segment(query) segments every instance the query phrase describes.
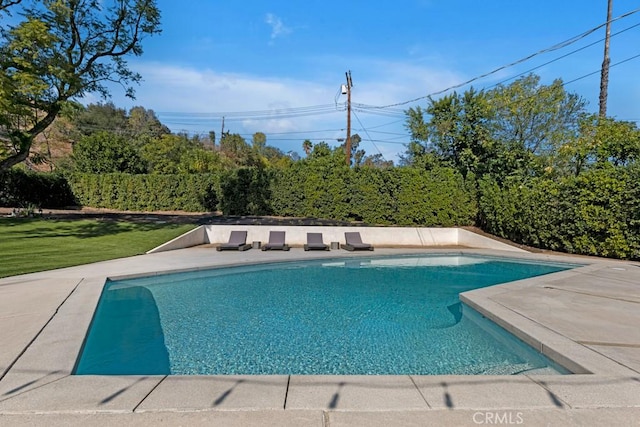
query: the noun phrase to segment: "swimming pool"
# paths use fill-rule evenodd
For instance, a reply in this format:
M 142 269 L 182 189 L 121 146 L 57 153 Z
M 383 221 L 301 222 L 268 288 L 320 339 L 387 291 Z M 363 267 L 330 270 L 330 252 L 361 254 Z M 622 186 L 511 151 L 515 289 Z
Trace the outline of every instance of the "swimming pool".
M 568 269 L 576 265 L 532 262 L 464 255 L 426 255 L 323 260 L 233 267 L 114 281 L 106 283 L 76 368 L 75 374 L 145 374 L 203 375 L 222 374 L 354 374 L 388 375 L 562 373 L 566 371 L 460 302 L 458 296 L 460 292 Z

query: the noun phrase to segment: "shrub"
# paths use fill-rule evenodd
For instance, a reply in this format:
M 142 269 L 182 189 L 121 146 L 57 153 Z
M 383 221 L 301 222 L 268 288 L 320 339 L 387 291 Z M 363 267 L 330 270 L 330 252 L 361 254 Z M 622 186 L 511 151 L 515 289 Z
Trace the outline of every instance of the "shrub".
M 191 175 L 182 174 L 176 175 L 134 175 L 113 173 L 100 175 L 90 174 L 73 174 L 69 176 L 70 185 L 80 204 L 86 206 L 125 210 L 149 211 L 166 210 L 201 211 L 209 211 L 216 210 L 218 202 L 218 195 L 219 177 L 213 174 Z
M 301 162 L 288 169 L 277 172 L 273 181 L 271 204 L 274 214 L 285 216 L 316 217 L 340 220 L 357 220 L 372 224 L 438 226 L 470 225 L 474 223 L 477 209 L 473 194 L 460 174 L 449 168 L 439 168 L 429 171 L 407 168 L 378 169 L 365 167 L 352 169 L 335 165 Z
M 486 231 L 517 242 L 541 248 L 580 254 L 632 259 L 640 259 L 640 180 L 640 170 L 636 167 L 607 167 L 593 169 L 578 176 L 566 177 L 556 181 L 540 178 L 523 181 L 506 182 L 502 187 L 487 178 L 480 183 L 480 224 Z
M 36 206 L 40 208 L 60 208 L 68 206 L 75 205 L 76 201 L 67 181 L 62 175 L 49 173 L 40 173 L 24 171 L 16 168 L 13 168 L 8 170 L 0 172 L 0 206 L 7 207 L 19 207 Z
M 223 213 L 227 215 L 267 215 L 271 214 L 270 200 L 271 188 L 270 190 L 271 174 L 263 168 L 240 168 L 229 171 L 222 176 L 220 187 L 220 208 Z

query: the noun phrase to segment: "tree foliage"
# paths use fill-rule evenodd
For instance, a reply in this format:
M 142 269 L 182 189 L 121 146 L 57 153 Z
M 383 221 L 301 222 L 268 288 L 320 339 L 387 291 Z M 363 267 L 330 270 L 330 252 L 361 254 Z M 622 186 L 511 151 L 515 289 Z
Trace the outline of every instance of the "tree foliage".
M 439 226 L 468 225 L 472 223 L 476 213 L 473 192 L 461 175 L 451 168 L 439 168 L 429 171 L 412 168 L 396 168 L 350 167 L 346 165 L 343 146 L 332 150 L 324 143 L 317 143 L 307 158 L 293 164 L 287 169 L 276 170 L 272 186 L 271 205 L 273 213 L 277 215 L 362 221 L 372 224 L 385 224 Z
M 493 114 L 484 93 L 471 89 L 461 95 L 455 93 L 437 100 L 429 99 L 429 105 L 425 111 L 418 108 L 409 110 L 407 127 L 411 131 L 413 144 L 411 158 L 433 152 L 440 161 L 457 169 L 464 175 L 471 173 L 484 173 L 490 164 L 490 160 L 496 155 L 489 127 Z M 424 121 L 424 113 L 430 116 L 429 121 Z
M 86 106 L 74 103 L 66 105 L 72 105 L 67 116 L 69 120 L 68 138 L 74 142 L 85 136 L 91 135 L 98 132 L 108 132 L 127 138 L 137 145 L 141 145 L 153 138 L 157 138 L 171 133 L 170 129 L 161 123 L 153 110 L 138 106 L 131 108 L 128 112 L 124 109 L 116 107 L 112 102 L 92 103 Z
M 175 174 L 179 173 L 182 165 L 183 158 L 199 146 L 198 143 L 193 141 L 182 135 L 172 135 L 164 135 L 159 138 L 150 141 L 141 148 L 141 154 L 143 159 L 147 162 L 150 173 L 159 174 Z
M 129 173 L 133 174 L 146 172 L 147 168 L 136 149 L 128 141 L 125 137 L 108 132 L 104 131 L 83 137 L 73 148 L 73 159 L 76 172 L 101 174 L 106 173 Z
M 496 140 L 513 150 L 540 155 L 555 153 L 560 146 L 575 137 L 577 133 L 580 115 L 584 112 L 585 101 L 577 95 L 566 92 L 562 80 L 555 80 L 549 85 L 540 85 L 540 77 L 532 74 L 517 80 L 508 86 L 500 85 L 489 93 L 489 98 L 495 113 L 495 136 Z
M 91 104 L 85 107 L 80 106 L 73 115 L 72 120 L 74 127 L 80 135 L 87 136 L 99 132 L 109 132 L 118 135 L 124 136 L 129 134 L 128 129 L 128 119 L 126 109 L 116 107 L 112 102 Z
M 404 164 L 430 166 L 435 162 L 448 164 L 456 168 L 464 175 L 471 172 L 478 176 L 489 174 L 501 180 L 511 175 L 539 175 L 548 167 L 557 167 L 559 149 L 578 137 L 580 120 L 584 113 L 585 102 L 578 96 L 566 92 L 561 81 L 557 80 L 550 85 L 542 85 L 538 76 L 528 75 L 506 86 L 501 85 L 489 91 L 477 92 L 473 88 L 461 94 L 454 93 L 437 100 L 431 99 L 425 110 L 419 107 L 408 109 L 406 126 L 411 135 L 411 141 L 403 158 Z
M 24 7 L 3 2 L 4 7 L 17 7 L 24 20 L 14 27 L 2 28 L 0 46 L 0 140 L 4 148 L 0 158 L 0 171 L 26 160 L 35 137 L 40 134 L 52 123 L 67 101 L 80 97 L 88 93 L 97 93 L 105 97 L 109 96 L 108 83 L 118 83 L 124 87 L 127 95 L 133 97 L 134 93 L 132 85 L 140 81 L 141 76 L 130 69 L 126 61 L 127 56 L 142 54 L 142 39 L 160 31 L 160 13 L 154 0 L 44 0 Z
M 165 125 L 161 123 L 153 110 L 145 108 L 141 106 L 137 106 L 132 108 L 129 112 L 127 123 L 128 130 L 133 137 L 141 141 L 146 141 L 151 138 L 157 138 L 171 133 L 170 129 Z
M 0 0 L 0 13 L 4 12 L 8 13 L 9 8 L 18 4 L 21 3 L 21 0 Z

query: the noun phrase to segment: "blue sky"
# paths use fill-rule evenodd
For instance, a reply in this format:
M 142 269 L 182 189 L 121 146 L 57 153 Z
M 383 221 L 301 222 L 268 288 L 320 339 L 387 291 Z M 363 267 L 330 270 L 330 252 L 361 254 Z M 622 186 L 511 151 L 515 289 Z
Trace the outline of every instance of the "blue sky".
M 267 143 L 286 151 L 300 151 L 303 139 L 337 145 L 346 132 L 345 97 L 338 93 L 349 69 L 353 77 L 352 103 L 373 106 L 403 104 L 387 109 L 357 109 L 352 117 L 352 133 L 358 133 L 368 154 L 382 153 L 385 158 L 396 161 L 409 137 L 403 125 L 403 110 L 413 106 L 426 106 L 426 100 L 404 103 L 464 82 L 578 35 L 606 22 L 607 0 L 528 1 L 514 0 L 479 1 L 475 0 L 402 0 L 390 2 L 314 0 L 302 1 L 285 0 L 269 1 L 157 0 L 163 16 L 163 34 L 144 40 L 144 56 L 130 59 L 130 66 L 144 76 L 135 101 L 128 100 L 114 87 L 112 102 L 121 107 L 140 105 L 154 110 L 173 131 L 207 134 L 212 129 L 219 135 L 225 115 L 225 130 L 250 138 L 255 131 L 267 133 Z M 536 72 L 546 84 L 559 77 L 567 82 L 599 70 L 603 60 L 604 28 L 556 52 L 547 53 L 474 82 L 474 88 L 488 88 L 540 65 Z M 609 115 L 624 120 L 640 120 L 640 84 L 637 79 L 640 57 L 611 68 L 608 109 Z M 611 39 L 611 64 L 640 55 L 640 26 L 628 29 L 640 22 L 640 12 L 613 23 L 612 34 L 625 30 Z M 593 113 L 598 109 L 599 77 L 598 73 L 567 85 L 567 90 L 586 98 Z M 639 1 L 614 0 L 614 18 L 640 7 Z M 567 53 L 568 57 L 540 66 Z

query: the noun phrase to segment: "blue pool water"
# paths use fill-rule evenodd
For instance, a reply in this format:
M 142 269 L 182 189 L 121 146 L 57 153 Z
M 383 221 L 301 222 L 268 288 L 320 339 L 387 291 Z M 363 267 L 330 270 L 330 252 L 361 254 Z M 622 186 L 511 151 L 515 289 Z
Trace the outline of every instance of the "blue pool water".
M 574 265 L 527 262 L 465 255 L 409 256 L 267 264 L 174 274 L 107 282 L 104 289 L 75 372 L 79 374 L 375 374 L 513 374 L 526 372 L 567 373 L 540 354 L 460 302 L 458 296 L 461 292 L 572 268 Z

